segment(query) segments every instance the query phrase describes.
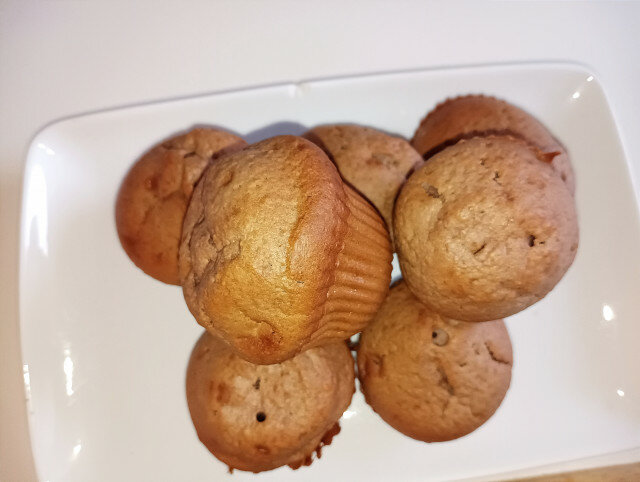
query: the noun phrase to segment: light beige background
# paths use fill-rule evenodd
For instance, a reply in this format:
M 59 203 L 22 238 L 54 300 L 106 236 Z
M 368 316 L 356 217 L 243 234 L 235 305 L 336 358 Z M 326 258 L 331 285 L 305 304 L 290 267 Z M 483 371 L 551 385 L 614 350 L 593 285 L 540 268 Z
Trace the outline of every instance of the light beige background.
M 456 2 L 333 0 L 313 1 L 166 1 L 72 0 L 0 0 L 0 481 L 35 481 L 28 439 L 20 357 L 17 293 L 19 212 L 23 162 L 30 139 L 43 126 L 62 117 L 113 107 L 275 82 L 402 69 L 535 60 L 568 60 L 584 63 L 594 70 L 607 91 L 634 173 L 637 193 L 640 179 L 640 95 L 637 91 L 640 77 L 640 2 Z M 617 457 L 620 462 L 640 457 L 635 453 Z M 588 464 L 606 463 L 611 459 L 601 457 Z

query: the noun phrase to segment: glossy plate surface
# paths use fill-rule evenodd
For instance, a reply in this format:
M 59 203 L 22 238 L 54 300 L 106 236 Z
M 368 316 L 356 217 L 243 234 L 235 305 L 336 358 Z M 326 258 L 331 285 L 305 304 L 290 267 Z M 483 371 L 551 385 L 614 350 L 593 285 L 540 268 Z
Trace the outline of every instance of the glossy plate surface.
M 640 231 L 635 200 L 617 130 L 601 86 L 589 71 L 574 65 L 537 64 L 407 72 L 273 86 L 126 108 L 63 120 L 44 129 L 32 142 L 26 165 L 21 234 L 20 285 L 20 314 L 25 383 L 34 455 L 40 480 L 98 481 L 307 480 L 416 480 L 476 477 L 523 469 L 640 446 L 640 293 Z M 299 134 L 318 123 L 358 122 L 410 137 L 422 116 L 445 97 L 468 93 L 490 93 L 522 106 L 540 118 L 569 149 L 576 169 L 581 238 L 577 259 L 565 278 L 546 299 L 507 321 L 514 348 L 515 362 L 511 390 L 493 419 L 471 435 L 449 443 L 427 444 L 416 442 L 394 431 L 368 408 L 359 392 L 341 421 L 342 431 L 312 466 L 295 471 L 285 468 L 255 476 L 237 471 L 230 477 L 225 466 L 213 458 L 197 439 L 188 414 L 184 392 L 185 369 L 190 352 L 201 331 L 188 312 L 179 288 L 158 283 L 135 268 L 119 245 L 114 223 L 114 201 L 120 182 L 133 161 L 157 141 L 195 124 L 219 125 L 238 132 L 252 141 L 280 133 Z

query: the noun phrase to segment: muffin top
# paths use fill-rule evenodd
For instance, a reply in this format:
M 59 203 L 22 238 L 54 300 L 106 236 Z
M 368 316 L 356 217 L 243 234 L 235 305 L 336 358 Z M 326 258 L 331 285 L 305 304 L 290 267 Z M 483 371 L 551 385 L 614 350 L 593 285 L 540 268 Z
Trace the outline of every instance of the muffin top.
M 195 191 L 186 216 L 180 252 L 181 274 L 186 303 L 198 322 L 227 341 L 246 359 L 255 363 L 276 363 L 293 356 L 316 329 L 334 277 L 338 255 L 343 247 L 349 213 L 346 193 L 337 170 L 321 149 L 305 139 L 293 136 L 278 136 L 258 143 L 218 161 L 207 170 Z
M 427 158 L 462 139 L 479 135 L 496 134 L 509 134 L 523 139 L 537 147 L 549 158 L 554 169 L 566 184 L 572 194 L 575 190 L 575 176 L 566 150 L 558 140 L 554 138 L 545 126 L 529 113 L 515 106 L 497 98 L 481 95 L 467 95 L 448 100 L 440 104 L 425 117 L 416 131 L 411 143 L 419 153 Z
M 240 138 L 230 133 L 210 128 L 197 128 L 185 134 L 172 138 L 153 148 L 135 163 L 123 181 L 116 202 L 116 224 L 119 237 L 124 250 L 135 264 L 147 274 L 165 283 L 179 284 L 178 265 L 178 253 L 184 216 L 195 184 L 210 161 L 230 152 L 242 149 L 247 144 Z
M 410 172 L 422 164 L 422 158 L 406 140 L 368 127 L 347 124 L 318 126 L 304 135 L 322 148 L 334 162 L 343 178 L 371 202 L 378 209 L 390 230 L 395 199 L 398 191 Z
M 374 320 L 362 333 L 357 353 L 358 373 L 366 400 L 387 423 L 410 437 L 427 442 L 447 441 L 466 435 L 484 423 L 498 408 L 509 387 L 513 361 L 511 344 L 507 330 L 502 320 L 479 323 L 458 322 L 439 315 L 421 304 L 413 295 L 404 282 L 400 282 L 393 286 Z
M 505 317 L 518 312 L 545 296 L 557 283 L 572 263 L 578 246 L 578 228 L 574 200 L 568 189 L 547 163 L 540 160 L 525 142 L 509 137 L 479 137 L 461 141 L 435 155 L 408 179 L 396 202 L 394 224 L 396 246 L 403 275 L 414 294 L 431 309 L 451 318 L 469 321 L 485 321 Z
M 347 408 L 354 392 L 354 361 L 344 341 L 308 350 L 280 364 L 270 365 L 255 365 L 241 359 L 223 342 L 205 331 L 192 352 L 187 373 L 186 389 L 190 413 L 200 440 L 218 458 L 233 468 L 257 472 L 289 464 L 296 467 L 305 462 Z

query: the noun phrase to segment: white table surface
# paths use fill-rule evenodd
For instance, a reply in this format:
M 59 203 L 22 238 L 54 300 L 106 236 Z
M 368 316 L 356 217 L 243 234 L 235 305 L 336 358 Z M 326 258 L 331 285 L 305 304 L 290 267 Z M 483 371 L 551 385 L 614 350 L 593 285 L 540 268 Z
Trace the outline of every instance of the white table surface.
M 350 0 L 296 1 L 170 1 L 70 0 L 0 0 L 0 481 L 36 481 L 29 445 L 20 355 L 17 286 L 18 262 L 18 228 L 23 164 L 28 144 L 40 128 L 63 117 L 114 107 L 284 81 L 417 68 L 544 60 L 576 61 L 592 69 L 603 84 L 617 120 L 638 193 L 640 181 L 640 2 L 447 2 Z M 566 464 L 566 469 L 640 459 L 640 452 L 635 452 Z

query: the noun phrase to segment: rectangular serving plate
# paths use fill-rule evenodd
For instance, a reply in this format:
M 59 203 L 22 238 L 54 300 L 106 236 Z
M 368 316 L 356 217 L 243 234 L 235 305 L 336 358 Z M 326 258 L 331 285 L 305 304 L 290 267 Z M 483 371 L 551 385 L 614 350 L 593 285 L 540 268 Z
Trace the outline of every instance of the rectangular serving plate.
M 640 447 L 640 295 L 640 232 L 637 208 L 620 139 L 603 90 L 591 72 L 573 64 L 522 64 L 404 72 L 305 82 L 234 91 L 113 110 L 64 120 L 46 127 L 33 141 L 26 161 L 21 233 L 20 276 L 21 339 L 32 447 L 39 479 L 49 481 L 152 480 L 156 481 L 247 480 L 446 480 L 536 473 L 536 467 Z M 299 134 L 317 124 L 343 122 L 360 123 L 410 137 L 424 114 L 445 98 L 468 93 L 491 94 L 517 104 L 540 118 L 569 149 L 577 176 L 577 200 L 581 231 L 580 247 L 574 265 L 554 291 L 538 304 L 507 320 L 515 356 L 512 385 L 500 409 L 484 426 L 466 437 L 447 443 L 425 444 L 406 437 L 390 428 L 366 405 L 359 391 L 341 421 L 342 431 L 312 466 L 293 471 L 286 467 L 256 476 L 236 471 L 233 475 L 199 443 L 190 420 L 184 394 L 185 370 L 190 351 L 201 331 L 187 310 L 179 288 L 154 281 L 133 266 L 119 244 L 114 223 L 114 202 L 121 180 L 133 161 L 157 141 L 194 125 L 216 125 L 240 133 L 252 142 L 277 134 Z

